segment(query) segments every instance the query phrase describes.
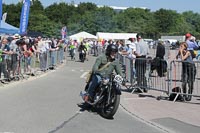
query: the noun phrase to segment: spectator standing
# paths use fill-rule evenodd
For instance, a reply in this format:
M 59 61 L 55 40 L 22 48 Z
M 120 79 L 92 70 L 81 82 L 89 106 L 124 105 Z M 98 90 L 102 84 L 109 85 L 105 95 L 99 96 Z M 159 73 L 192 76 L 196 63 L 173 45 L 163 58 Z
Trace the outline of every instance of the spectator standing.
M 49 50 L 50 52 L 50 58 L 51 62 L 50 65 L 50 69 L 55 69 L 56 65 L 56 52 L 57 48 L 56 43 L 52 37 Z
M 167 63 L 164 59 L 165 53 L 165 49 L 164 42 L 160 41 L 159 41 L 157 46 L 156 53 L 156 58 L 155 58 L 153 63 L 154 63 L 151 69 L 152 70 L 153 70 L 155 66 L 156 71 L 157 69 L 158 76 L 162 77 L 166 75 L 165 73 L 167 72 Z
M 5 55 L 9 55 L 13 53 L 10 51 L 10 47 L 9 47 L 7 38 L 5 37 L 3 37 L 0 45 L 0 49 L 2 53 L 1 58 L 2 58 L 0 64 L 0 79 L 1 77 L 1 72 L 3 72 L 5 81 L 9 81 L 9 77 L 10 78 L 8 74 L 8 72 L 6 68 L 6 62 Z
M 193 59 L 192 61 L 192 56 L 189 50 L 186 49 L 188 49 L 187 45 L 188 44 L 184 42 L 180 44 L 179 53 L 180 54 L 178 54 L 183 62 L 182 63 L 182 88 L 183 92 L 185 95 L 183 96 L 186 101 L 191 101 L 192 97 L 191 95 L 186 95 L 187 91 L 187 87 L 186 87 L 188 83 L 188 94 L 192 94 L 194 87 L 193 87 L 195 79 L 196 72 L 196 68 Z
M 87 50 L 87 55 L 89 55 L 90 48 L 90 44 L 89 43 L 87 40 L 84 40 L 84 44 Z
M 64 40 L 59 40 L 58 44 L 57 45 L 58 49 L 59 47 L 59 52 L 60 54 L 59 53 L 60 59 L 60 63 L 63 63 L 64 59 L 63 61 L 64 57 Z
M 198 49 L 198 46 L 196 42 L 194 37 L 189 33 L 188 32 L 185 36 L 187 46 L 187 50 L 190 51 L 192 58 L 195 58 L 196 56 L 194 52 L 195 49 Z
M 104 54 L 106 50 L 108 45 L 109 45 L 109 43 L 106 39 L 104 42 L 103 50 L 104 48 L 103 52 L 104 50 Z
M 39 55 L 40 63 L 40 67 L 41 71 L 44 71 L 45 73 L 47 66 L 46 68 L 47 60 L 47 51 L 46 46 L 44 42 L 41 37 L 40 35 L 38 38 L 38 50 L 40 51 Z
M 135 39 L 134 38 L 130 38 L 128 39 L 129 45 L 130 49 L 131 47 L 130 56 L 129 54 L 130 58 L 136 59 L 134 58 L 136 58 L 135 54 L 136 50 L 136 46 Z
M 145 75 L 146 71 L 146 57 L 149 53 L 149 47 L 147 43 L 143 41 L 143 40 L 140 34 L 137 34 L 136 37 L 137 37 L 136 52 L 135 51 L 136 59 L 135 63 L 136 73 L 136 77 L 137 85 L 142 88 L 144 92 L 147 92 L 147 80 Z
M 94 50 L 93 48 L 94 52 L 94 56 L 98 56 L 98 41 L 93 41 L 93 46 Z
M 6 64 L 6 68 L 8 72 L 8 75 L 9 79 L 8 79 L 10 82 L 11 78 L 12 65 L 11 62 L 11 55 L 13 54 L 6 54 L 5 56 Z M 12 37 L 8 37 L 7 40 L 9 42 L 6 44 L 10 47 L 11 42 L 12 40 L 11 41 Z
M 131 43 L 130 44 L 133 50 L 133 52 L 136 52 L 136 38 L 129 38 L 129 40 Z
M 11 56 L 11 64 L 12 74 L 14 78 L 16 73 L 18 63 L 19 59 L 18 61 L 19 57 L 19 48 L 16 42 L 18 41 L 20 37 L 18 35 L 14 35 L 16 36 L 13 36 L 13 39 L 10 44 L 10 49 L 13 53 Z

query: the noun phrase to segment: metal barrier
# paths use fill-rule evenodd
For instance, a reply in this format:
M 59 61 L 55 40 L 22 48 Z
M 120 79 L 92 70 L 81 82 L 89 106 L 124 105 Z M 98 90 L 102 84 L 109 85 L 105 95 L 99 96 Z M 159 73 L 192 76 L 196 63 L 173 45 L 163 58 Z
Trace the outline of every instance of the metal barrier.
M 196 97 L 200 97 L 199 81 L 200 79 L 200 72 L 198 72 L 198 70 L 200 66 L 200 62 L 198 61 L 194 61 L 195 64 L 193 65 L 187 62 L 183 61 L 175 60 L 177 61 L 172 61 L 170 64 L 170 70 L 169 77 L 170 81 L 169 84 L 169 88 L 181 87 L 181 91 L 174 92 L 171 88 L 169 94 L 176 94 L 176 96 L 174 99 L 175 102 L 179 96 L 181 96 L 185 99 L 182 99 L 187 101 L 187 99 L 187 98 L 192 96 Z M 189 99 L 188 99 L 189 102 L 191 100 Z
M 130 84 L 131 85 L 126 88 L 128 89 L 132 89 L 132 93 L 138 92 L 138 91 L 142 93 L 151 90 L 159 91 L 167 94 L 168 96 L 169 94 L 169 80 L 168 71 L 163 69 L 158 69 L 154 66 L 156 68 L 152 69 L 153 65 L 152 65 L 155 61 L 156 60 L 145 58 L 141 58 L 131 59 L 127 57 L 122 55 L 118 55 L 118 58 L 120 62 L 125 69 L 124 74 L 126 75 L 125 77 L 126 79 Z M 162 60 L 159 60 L 161 64 L 160 64 L 162 67 Z
M 141 93 L 149 91 L 147 90 L 152 90 L 159 91 L 168 95 L 166 96 L 168 97 L 173 94 L 174 94 L 176 95 L 174 99 L 175 102 L 179 96 L 186 97 L 192 96 L 196 97 L 200 97 L 199 83 L 200 77 L 200 72 L 196 71 L 197 70 L 198 70 L 200 66 L 200 62 L 199 61 L 195 61 L 195 65 L 186 65 L 189 63 L 182 61 L 173 61 L 168 64 L 165 60 L 157 58 L 152 59 L 150 58 L 141 58 L 131 59 L 123 55 L 118 54 L 118 58 L 122 67 L 123 72 L 126 79 L 130 84 L 131 85 L 126 88 L 128 89 L 132 89 L 132 93 L 140 91 L 139 92 Z M 177 87 L 181 88 L 181 92 L 174 92 L 173 88 L 174 88 Z M 190 99 L 185 98 L 187 99 L 183 99 L 183 100 L 190 101 Z M 156 98 L 160 99 L 162 97 L 160 96 Z M 194 74 L 196 74 L 195 78 Z
M 64 53 L 64 49 L 59 49 L 61 50 L 53 51 L 48 51 L 45 53 L 33 53 L 32 56 L 28 57 L 26 57 L 22 54 L 18 54 L 20 55 L 16 56 L 16 60 L 14 63 L 12 59 L 10 59 L 10 64 L 7 60 L 9 59 L 5 58 L 5 62 L 4 59 L 2 63 L 1 61 L 0 64 L 1 74 L 3 71 L 3 75 L 0 78 L 1 83 L 7 83 L 4 81 L 7 81 L 25 79 L 29 78 L 29 76 L 37 76 L 39 71 L 45 71 L 62 63 L 63 63 L 64 59 L 66 60 L 66 56 L 65 58 L 66 53 Z M 10 56 L 11 58 L 11 55 L 5 55 L 9 57 Z M 14 69 L 13 65 L 16 65 Z M 38 58 L 41 56 L 43 58 Z M 63 57 L 61 57 L 62 55 Z

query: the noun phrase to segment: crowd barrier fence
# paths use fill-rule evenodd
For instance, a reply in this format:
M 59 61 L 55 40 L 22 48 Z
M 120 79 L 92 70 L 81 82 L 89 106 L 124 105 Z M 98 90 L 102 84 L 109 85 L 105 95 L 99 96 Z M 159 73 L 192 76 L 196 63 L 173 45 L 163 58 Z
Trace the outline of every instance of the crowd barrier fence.
M 200 77 L 200 72 L 196 71 L 196 77 L 195 77 L 193 93 L 192 94 L 188 94 L 188 86 L 187 84 L 187 90 L 186 92 L 180 91 L 182 92 L 175 92 L 174 93 L 173 88 L 179 87 L 182 88 L 183 86 L 182 78 L 182 66 L 184 62 L 182 61 L 177 61 L 179 60 L 168 62 L 162 59 L 142 58 L 135 58 L 137 59 L 128 58 L 127 56 L 118 54 L 118 58 L 120 63 L 121 64 L 123 73 L 126 80 L 131 85 L 126 85 L 127 89 L 132 89 L 132 93 L 138 92 L 139 91 L 141 93 L 148 92 L 148 90 L 152 90 L 162 92 L 162 94 L 166 94 L 168 99 L 171 94 L 177 94 L 173 101 L 176 101 L 179 95 L 184 96 L 184 95 L 188 96 L 190 95 L 194 97 L 200 97 L 199 83 Z M 198 70 L 200 66 L 200 62 L 199 61 L 195 61 L 196 70 Z M 156 98 L 161 100 L 162 95 Z M 186 83 L 188 84 L 188 81 Z
M 66 55 L 67 53 L 62 49 L 58 49 L 60 50 L 52 51 L 48 51 L 44 53 L 34 53 L 30 56 L 29 57 L 25 57 L 24 54 L 18 54 L 17 59 L 16 61 L 12 61 L 14 60 L 11 58 L 6 58 L 10 56 L 11 55 L 5 55 L 6 57 L 1 63 L 0 61 L 1 76 L 0 81 L 2 82 L 0 83 L 5 83 L 5 81 L 9 81 L 13 80 L 17 81 L 19 80 L 26 79 L 30 76 L 37 76 L 39 72 L 48 70 L 61 64 L 65 59 L 66 61 Z M 11 61 L 9 62 L 11 63 L 7 63 L 7 60 Z M 16 66 L 14 67 L 12 66 L 16 63 Z M 11 68 L 10 70 L 8 69 Z M 40 57 L 41 55 L 41 59 Z

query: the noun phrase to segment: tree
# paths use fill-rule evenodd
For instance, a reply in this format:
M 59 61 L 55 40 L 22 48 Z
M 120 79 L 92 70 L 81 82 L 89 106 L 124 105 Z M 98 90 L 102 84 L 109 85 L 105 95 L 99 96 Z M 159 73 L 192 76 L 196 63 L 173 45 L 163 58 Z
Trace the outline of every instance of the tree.
M 29 31 L 35 31 L 40 32 L 49 37 L 55 36 L 53 37 L 58 37 L 60 36 L 60 32 L 62 25 L 61 23 L 56 23 L 52 21 L 51 21 L 47 18 L 48 17 L 43 15 L 43 14 L 32 14 L 30 15 L 29 26 Z M 38 21 L 35 21 L 36 20 Z
M 156 26 L 158 32 L 163 33 L 168 33 L 174 31 L 174 29 L 173 29 L 177 23 L 177 21 L 178 23 L 177 18 L 179 18 L 179 14 L 175 11 L 171 10 L 161 9 L 155 12 Z
M 112 32 L 113 30 L 113 28 L 114 30 L 116 26 L 113 18 L 114 18 L 115 13 L 113 9 L 109 7 L 103 6 L 105 7 L 98 8 L 98 9 L 94 14 L 93 18 L 94 20 L 96 31 L 96 32 L 100 31 L 98 32 Z
M 13 4 L 7 5 L 3 4 L 3 12 L 7 12 L 7 17 L 6 22 L 7 22 L 12 25 L 18 27 L 19 27 L 20 20 L 20 16 L 22 5 L 23 4 L 19 3 L 15 5 L 16 4 Z
M 89 3 L 80 3 L 77 8 L 77 13 L 81 15 L 83 15 L 87 12 L 91 12 L 97 10 L 97 6 L 95 4 L 91 3 L 87 2 Z
M 191 12 L 193 11 L 186 11 L 188 12 L 183 12 L 182 14 L 185 19 L 186 23 L 187 21 L 188 27 L 190 27 L 187 32 L 190 32 L 194 34 L 199 34 L 200 32 L 200 14 L 196 13 Z

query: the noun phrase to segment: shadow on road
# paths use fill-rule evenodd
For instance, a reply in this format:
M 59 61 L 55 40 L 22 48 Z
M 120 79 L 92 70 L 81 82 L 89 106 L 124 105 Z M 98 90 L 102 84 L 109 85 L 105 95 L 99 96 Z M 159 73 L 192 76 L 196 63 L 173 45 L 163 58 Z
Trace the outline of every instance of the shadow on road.
M 97 114 L 97 110 L 96 112 L 95 109 L 89 104 L 84 102 L 82 103 L 77 104 L 77 105 L 80 109 L 81 112 L 88 111 L 88 112 L 92 112 Z
M 87 103 L 84 102 L 76 105 L 81 109 L 78 111 L 82 112 L 87 111 L 96 115 L 100 115 L 101 116 L 100 112 L 99 114 L 100 111 L 91 105 Z M 115 118 L 114 117 L 110 118 L 109 119 L 107 118 L 104 119 L 110 120 L 113 120 Z M 103 118 L 105 117 L 101 117 Z

